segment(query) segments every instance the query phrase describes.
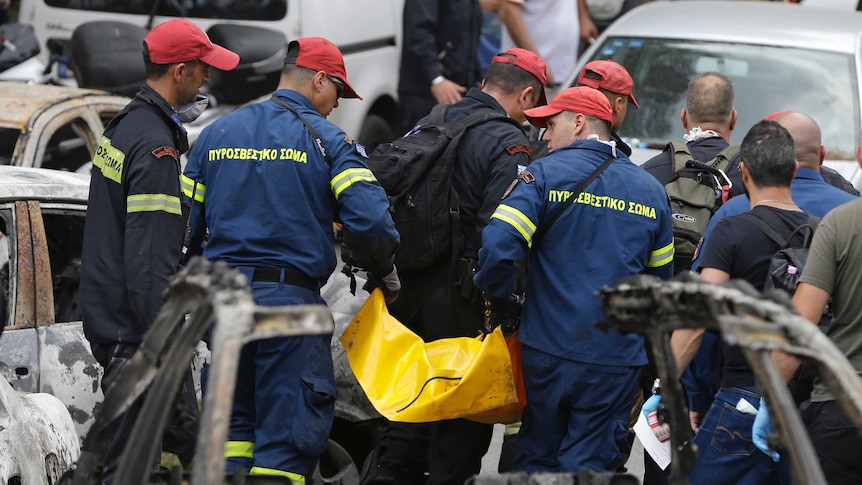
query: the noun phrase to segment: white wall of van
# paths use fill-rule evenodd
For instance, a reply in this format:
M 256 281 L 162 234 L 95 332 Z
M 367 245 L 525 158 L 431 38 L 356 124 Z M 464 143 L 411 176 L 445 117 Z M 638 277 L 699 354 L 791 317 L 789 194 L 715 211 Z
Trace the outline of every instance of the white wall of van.
M 262 0 L 251 2 L 240 0 L 160 0 L 158 14 L 153 19 L 152 26 L 181 15 L 196 23 L 205 31 L 216 24 L 227 23 L 267 28 L 283 33 L 288 41 L 300 37 L 319 36 L 327 38 L 339 46 L 343 52 L 349 79 L 365 100 L 342 100 L 329 119 L 364 144 L 374 144 L 401 135 L 392 131 L 397 124 L 397 89 L 403 0 Z M 19 21 L 33 27 L 42 47 L 39 59 L 48 63 L 48 39 L 69 40 L 76 27 L 86 22 L 105 20 L 125 22 L 143 27 L 147 26 L 152 5 L 158 1 L 102 0 L 84 2 L 80 0 L 28 0 L 20 5 Z M 256 19 L 237 19 L 244 16 Z

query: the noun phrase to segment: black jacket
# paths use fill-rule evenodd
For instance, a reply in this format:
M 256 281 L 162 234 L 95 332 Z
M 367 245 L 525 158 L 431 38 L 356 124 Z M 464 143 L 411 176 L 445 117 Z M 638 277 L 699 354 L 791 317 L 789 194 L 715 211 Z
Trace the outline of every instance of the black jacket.
M 478 0 L 406 0 L 403 12 L 403 36 L 400 68 L 399 91 L 417 94 L 428 94 L 433 79 L 440 75 L 458 84 L 468 88 L 476 86 L 482 78 L 477 53 L 477 46 L 481 29 L 482 15 Z
M 178 267 L 186 221 L 180 201 L 180 154 L 188 148 L 187 136 L 173 109 L 159 94 L 145 85 L 136 96 L 109 124 L 101 139 L 94 158 L 83 244 L 82 269 L 79 297 L 83 313 L 84 333 L 91 342 L 108 343 L 139 343 L 153 322 L 162 304 L 162 294 Z

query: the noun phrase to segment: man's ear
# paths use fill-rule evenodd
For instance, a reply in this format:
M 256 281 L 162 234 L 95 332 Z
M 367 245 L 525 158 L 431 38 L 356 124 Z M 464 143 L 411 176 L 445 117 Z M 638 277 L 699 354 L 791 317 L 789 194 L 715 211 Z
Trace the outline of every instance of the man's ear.
M 734 129 L 738 119 L 738 112 L 734 109 L 731 114 L 731 117 L 729 127 L 730 132 Z
M 621 96 L 616 96 L 613 103 L 612 110 L 613 114 L 615 115 L 622 112 L 623 109 L 626 105 L 628 101 L 627 97 Z
M 519 94 L 519 102 L 524 109 L 528 109 L 533 106 L 534 92 L 534 88 L 531 86 L 526 86 Z
M 683 127 L 686 131 L 689 131 L 690 129 L 688 125 L 687 116 L 687 112 L 686 108 L 682 108 L 680 114 L 680 120 Z
M 326 73 L 322 71 L 318 71 L 312 79 L 313 89 L 318 92 L 322 92 L 325 88 L 325 86 L 328 81 L 326 78 Z
M 174 81 L 179 82 L 182 80 L 186 73 L 188 66 L 184 63 L 178 63 L 173 65 L 171 69 L 171 75 Z

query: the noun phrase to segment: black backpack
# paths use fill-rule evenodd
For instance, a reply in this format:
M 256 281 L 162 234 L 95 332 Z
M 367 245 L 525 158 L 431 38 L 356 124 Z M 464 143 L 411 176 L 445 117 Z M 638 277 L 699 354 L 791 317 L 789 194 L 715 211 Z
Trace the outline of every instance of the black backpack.
M 674 273 L 686 272 L 690 270 L 696 250 L 710 219 L 726 200 L 732 184 L 727 174 L 731 162 L 739 152 L 739 145 L 730 145 L 706 163 L 694 159 L 687 145 L 683 142 L 673 141 L 668 144 L 666 149 L 672 153 L 674 174 L 665 187 L 671 206 L 674 240 Z
M 458 121 L 444 122 L 448 105 L 437 105 L 432 110 L 426 122 L 416 127 L 403 137 L 392 142 L 379 145 L 369 156 L 368 166 L 389 197 L 391 214 L 401 239 L 394 261 L 400 273 L 411 273 L 429 268 L 442 261 L 447 254 L 456 259 L 460 240 L 460 223 L 458 197 L 452 185 L 452 176 L 456 161 L 458 144 L 466 131 L 471 127 L 493 120 L 505 120 L 520 128 L 520 124 L 501 113 L 485 110 Z M 345 261 L 361 268 L 361 263 Z
M 770 260 L 769 270 L 764 285 L 764 292 L 775 289 L 784 290 L 791 298 L 796 290 L 799 278 L 806 263 L 812 238 L 820 219 L 810 215 L 807 222 L 784 234 L 780 233 L 775 227 L 782 227 L 783 221 L 777 220 L 771 224 L 764 217 L 769 218 L 773 215 L 763 216 L 750 212 L 742 215 L 748 220 L 754 224 L 781 248 L 773 254 Z M 802 243 L 793 244 L 793 240 L 798 240 L 798 236 L 802 236 Z

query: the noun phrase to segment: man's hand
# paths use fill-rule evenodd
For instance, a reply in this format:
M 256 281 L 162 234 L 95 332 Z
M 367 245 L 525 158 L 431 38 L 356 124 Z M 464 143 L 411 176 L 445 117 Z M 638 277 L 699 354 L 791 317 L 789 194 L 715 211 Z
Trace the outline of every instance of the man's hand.
M 468 89 L 452 81 L 444 78 L 442 81 L 435 85 L 431 86 L 431 92 L 439 104 L 453 104 L 460 100 L 467 90 Z
M 508 336 L 513 334 L 519 327 L 521 312 L 521 304 L 515 294 L 509 297 L 504 299 L 485 296 L 485 303 L 484 333 L 492 333 L 496 327 L 501 326 L 504 334 Z
M 656 437 L 660 442 L 664 442 L 670 439 L 670 429 L 669 425 L 659 418 L 660 414 L 664 407 L 661 394 L 653 394 L 650 398 L 645 401 L 642 407 L 642 412 L 647 419 L 647 421 Z
M 780 456 L 778 452 L 770 449 L 768 442 L 768 436 L 774 432 L 766 403 L 761 398 L 760 405 L 756 416 L 752 426 L 752 441 L 761 451 L 769 456 L 776 462 L 780 461 Z
M 387 305 L 395 302 L 400 294 L 401 284 L 395 265 L 393 265 L 391 271 L 382 276 L 377 276 L 379 275 L 371 271 L 367 275 L 367 284 L 362 288 L 370 293 L 375 288 L 381 288 Z
M 693 433 L 697 433 L 703 420 L 705 416 L 705 412 L 701 411 L 689 411 L 690 422 L 691 428 Z

